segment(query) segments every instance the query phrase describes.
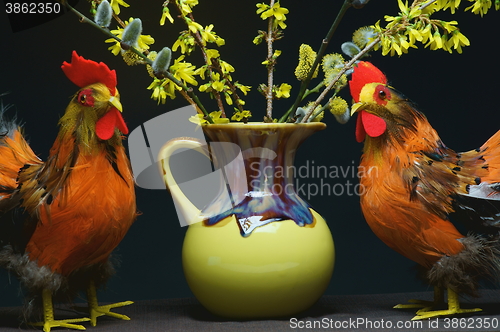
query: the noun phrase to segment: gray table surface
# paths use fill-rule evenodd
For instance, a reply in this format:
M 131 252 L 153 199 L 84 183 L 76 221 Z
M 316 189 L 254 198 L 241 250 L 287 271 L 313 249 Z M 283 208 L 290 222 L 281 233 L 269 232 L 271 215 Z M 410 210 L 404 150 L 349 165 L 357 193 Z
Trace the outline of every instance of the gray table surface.
M 406 303 L 409 298 L 432 300 L 432 292 L 412 293 L 328 296 L 324 296 L 310 309 L 295 317 L 276 319 L 241 321 L 228 320 L 214 316 L 202 307 L 196 299 L 191 298 L 139 301 L 130 306 L 116 309 L 117 312 L 128 315 L 132 320 L 124 321 L 108 317 L 99 317 L 97 327 L 92 327 L 86 323 L 87 331 L 98 332 L 123 332 L 132 331 L 136 332 L 177 331 L 370 331 L 500 331 L 500 290 L 483 290 L 479 298 L 463 299 L 462 304 L 463 308 L 481 307 L 484 311 L 473 316 L 459 316 L 455 320 L 443 318 L 416 322 L 410 320 L 414 315 L 414 310 L 403 310 L 393 309 L 392 306 L 399 303 Z M 0 331 L 33 331 L 34 328 L 19 323 L 20 307 L 14 308 L 0 308 Z M 66 310 L 57 310 L 55 318 L 82 316 Z M 66 330 L 54 327 L 53 331 Z

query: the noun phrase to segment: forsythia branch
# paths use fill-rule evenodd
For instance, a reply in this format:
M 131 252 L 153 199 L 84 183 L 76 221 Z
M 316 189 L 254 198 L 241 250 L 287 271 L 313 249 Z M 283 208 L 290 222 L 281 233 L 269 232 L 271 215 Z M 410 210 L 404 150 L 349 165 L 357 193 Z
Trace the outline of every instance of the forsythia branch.
M 163 73 L 166 78 L 170 80 L 183 89 L 195 104 L 197 109 L 201 110 L 205 115 L 210 123 L 214 123 L 199 99 L 193 91 L 193 89 L 188 87 L 180 81 L 173 76 L 170 72 Z M 95 28 L 99 30 L 108 36 L 120 42 L 121 42 L 121 39 L 111 33 L 108 29 L 101 27 L 81 13 L 73 7 L 65 0 L 60 0 L 62 4 L 66 7 L 72 12 L 79 17 L 80 22 L 89 24 Z M 129 50 L 133 52 L 143 59 L 144 63 L 145 63 L 151 66 L 153 65 L 153 61 L 140 51 L 131 46 Z

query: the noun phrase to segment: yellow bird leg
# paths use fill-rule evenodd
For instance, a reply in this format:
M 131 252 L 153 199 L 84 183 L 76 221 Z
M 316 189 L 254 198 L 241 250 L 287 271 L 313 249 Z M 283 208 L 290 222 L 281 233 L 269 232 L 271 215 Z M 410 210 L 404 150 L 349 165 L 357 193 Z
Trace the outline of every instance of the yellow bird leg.
M 446 316 L 458 314 L 464 314 L 482 311 L 482 309 L 478 308 L 468 309 L 464 309 L 460 308 L 460 305 L 458 295 L 456 292 L 449 288 L 447 288 L 448 298 L 448 310 L 440 310 L 430 311 L 431 308 L 425 308 L 417 311 L 416 316 L 411 319 L 414 320 L 418 320 L 431 318 L 441 316 Z
M 434 287 L 434 299 L 433 301 L 429 301 L 414 299 L 412 299 L 408 300 L 409 304 L 399 304 L 394 306 L 393 308 L 400 309 L 405 309 L 424 308 L 421 310 L 427 309 L 429 310 L 438 306 L 442 304 L 444 304 L 444 292 L 442 288 L 438 287 Z
M 54 315 L 51 291 L 47 289 L 43 289 L 42 292 L 43 312 L 44 318 L 43 322 L 32 323 L 28 323 L 29 325 L 36 326 L 42 326 L 44 332 L 50 332 L 52 327 L 60 327 L 79 330 L 85 330 L 85 326 L 73 324 L 74 323 L 89 321 L 91 319 L 87 318 L 70 319 L 62 320 L 54 320 Z
M 90 319 L 91 325 L 96 327 L 97 322 L 97 318 L 104 315 L 124 320 L 131 320 L 128 316 L 120 314 L 115 313 L 110 311 L 111 309 L 128 305 L 133 304 L 133 301 L 128 301 L 111 304 L 107 305 L 99 306 L 97 298 L 95 285 L 92 280 L 87 291 L 87 299 L 89 307 Z

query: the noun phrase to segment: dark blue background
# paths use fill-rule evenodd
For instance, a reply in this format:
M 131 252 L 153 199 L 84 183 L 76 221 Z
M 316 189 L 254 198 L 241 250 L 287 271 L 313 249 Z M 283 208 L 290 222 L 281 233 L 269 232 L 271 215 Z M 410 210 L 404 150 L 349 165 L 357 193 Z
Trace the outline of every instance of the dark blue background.
M 66 14 L 44 24 L 14 34 L 11 30 L 3 9 L 0 15 L 1 47 L 0 58 L 0 93 L 10 91 L 9 95 L 3 97 L 3 102 L 15 105 L 9 112 L 16 113 L 24 122 L 25 131 L 35 152 L 45 159 L 57 132 L 57 122 L 77 88 L 65 77 L 60 68 L 61 62 L 70 60 L 72 49 L 86 58 L 104 62 L 117 71 L 119 89 L 124 109 L 124 116 L 131 130 L 157 115 L 187 105 L 180 96 L 159 107 L 150 97 L 151 91 L 145 89 L 152 82 L 142 66 L 130 67 L 109 52 L 102 33 L 78 21 L 74 14 Z M 495 34 L 500 14 L 492 11 L 482 19 L 468 12 L 452 16 L 446 12 L 435 16 L 459 20 L 459 26 L 471 42 L 462 55 L 420 48 L 400 57 L 382 57 L 380 52 L 372 52 L 371 60 L 386 73 L 391 84 L 417 103 L 440 134 L 445 143 L 460 152 L 478 147 L 500 128 L 498 98 L 498 79 L 500 72 Z M 112 301 L 186 297 L 192 296 L 183 276 L 181 261 L 181 251 L 185 228 L 180 228 L 169 193 L 164 190 L 151 191 L 137 188 L 137 204 L 142 213 L 116 251 L 122 262 L 117 274 L 109 283 L 106 292 L 101 292 L 100 301 Z M 310 202 L 328 222 L 336 244 L 337 258 L 335 269 L 327 294 L 349 294 L 403 292 L 430 289 L 416 279 L 412 262 L 392 251 L 373 235 L 361 215 L 358 196 L 338 196 L 312 196 Z M 252 121 L 261 121 L 266 101 L 256 91 L 257 84 L 265 82 L 265 68 L 260 63 L 265 59 L 265 47 L 251 44 L 258 29 L 265 29 L 266 24 L 255 13 L 255 1 L 200 0 L 201 4 L 194 9 L 195 18 L 203 25 L 215 24 L 214 30 L 227 41 L 220 49 L 222 57 L 236 68 L 233 78 L 253 87 L 245 108 L 254 111 Z M 276 83 L 286 82 L 293 85 L 292 94 L 297 91 L 299 85 L 293 75 L 300 43 L 307 43 L 317 50 L 342 1 L 283 1 L 281 5 L 289 9 L 285 39 L 277 42 L 274 47 L 283 51 L 277 66 Z M 342 126 L 328 113 L 324 121 L 328 126 L 327 130 L 314 135 L 300 148 L 295 166 L 308 164 L 345 167 L 357 165 L 363 147 L 354 140 L 354 120 Z M 131 8 L 122 8 L 121 18 L 138 17 L 142 19 L 145 33 L 153 35 L 156 41 L 151 50 L 173 45 L 182 24 L 159 26 L 162 1 L 127 0 Z M 385 14 L 397 15 L 397 0 L 372 0 L 364 9 L 348 11 L 329 47 L 329 52 L 339 52 L 341 43 L 350 39 L 355 28 L 382 20 Z M 3 270 L 0 274 L 0 306 L 21 305 L 18 284 Z M 275 102 L 275 114 L 282 114 L 290 105 L 292 99 Z M 326 179 L 331 184 L 357 181 L 350 177 L 346 179 Z M 89 6 L 86 1 L 80 1 L 77 8 L 87 14 Z M 195 52 L 188 60 L 199 65 L 199 54 Z M 351 99 L 345 89 L 344 98 Z M 320 179 L 310 179 L 319 185 Z

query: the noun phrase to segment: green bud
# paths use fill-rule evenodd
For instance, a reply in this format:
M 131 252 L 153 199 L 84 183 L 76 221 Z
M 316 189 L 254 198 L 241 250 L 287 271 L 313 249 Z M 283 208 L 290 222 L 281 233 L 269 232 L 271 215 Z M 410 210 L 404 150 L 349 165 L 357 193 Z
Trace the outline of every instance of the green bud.
M 344 124 L 348 122 L 350 118 L 350 112 L 348 109 L 347 111 L 341 114 L 334 114 L 334 116 L 336 119 L 340 124 Z
M 121 47 L 126 50 L 127 50 L 131 47 L 137 47 L 137 42 L 142 32 L 142 21 L 138 18 L 136 18 L 131 21 L 124 29 L 122 36 Z
M 164 77 L 165 75 L 168 71 L 170 66 L 172 53 L 170 48 L 166 47 L 164 47 L 157 55 L 153 62 L 152 66 L 153 70 L 155 76 L 160 77 Z
M 363 8 L 369 1 L 370 0 L 351 0 L 351 4 L 354 8 L 359 9 Z
M 352 58 L 353 57 L 358 54 L 361 50 L 357 45 L 352 42 L 346 42 L 342 44 L 341 47 L 342 52 Z
M 98 5 L 96 13 L 94 19 L 96 23 L 97 24 L 102 27 L 106 27 L 106 28 L 110 25 L 112 16 L 112 9 L 108 1 L 104 0 Z
M 303 108 L 302 107 L 298 107 L 295 114 L 296 115 L 296 119 L 295 123 L 300 123 L 304 117 L 307 111 Z

